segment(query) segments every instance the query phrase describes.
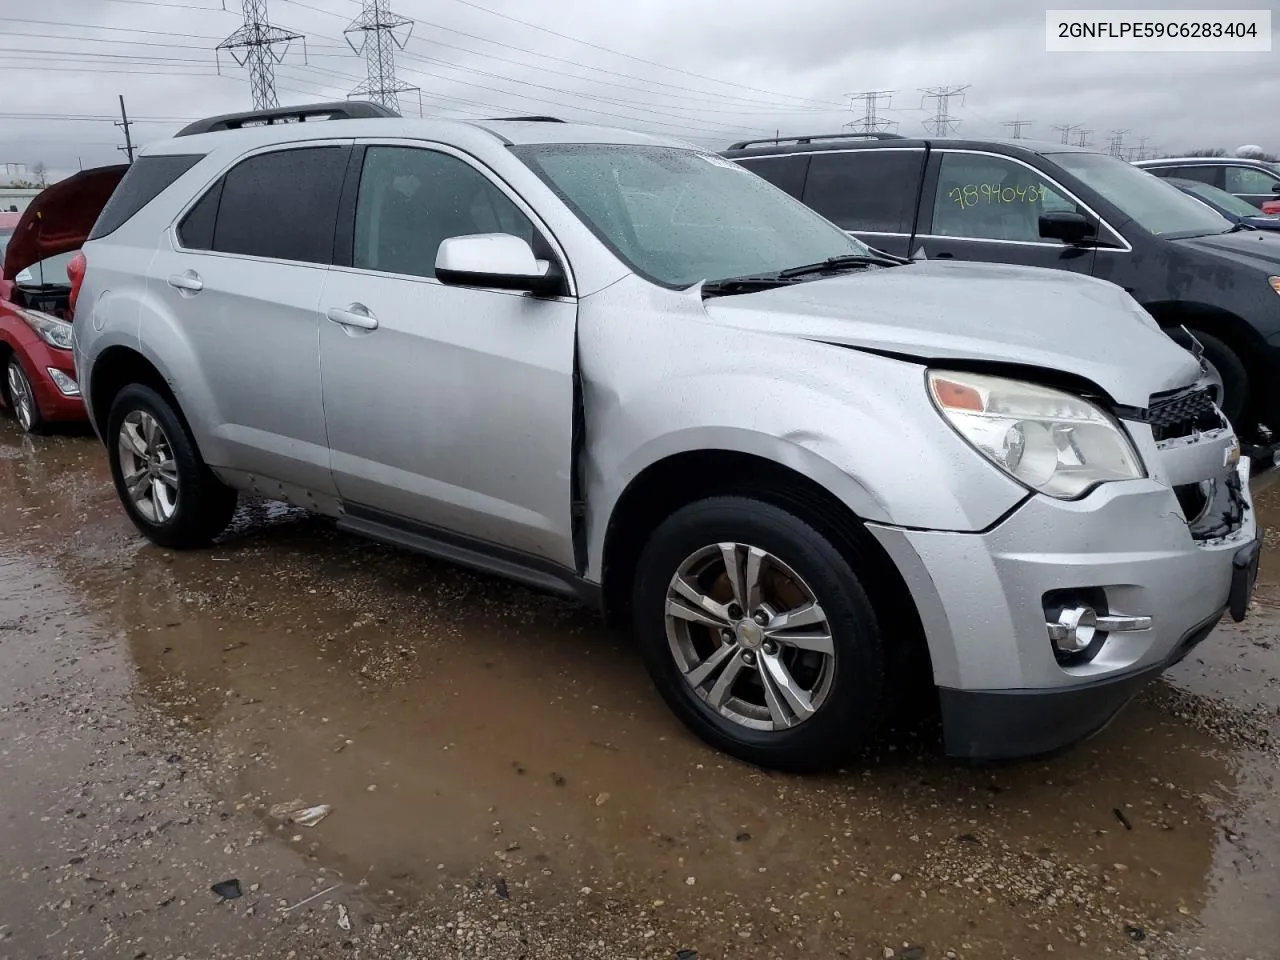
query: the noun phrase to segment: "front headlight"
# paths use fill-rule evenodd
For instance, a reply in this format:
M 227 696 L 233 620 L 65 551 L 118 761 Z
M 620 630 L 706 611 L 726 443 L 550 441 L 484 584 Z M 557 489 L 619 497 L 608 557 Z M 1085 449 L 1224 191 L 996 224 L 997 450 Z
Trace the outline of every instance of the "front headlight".
M 43 313 L 23 310 L 21 315 L 25 322 L 46 342 L 57 349 L 71 350 L 73 345 L 71 324 Z
M 1101 409 L 1080 397 L 1031 383 L 975 374 L 947 371 L 930 371 L 928 376 L 931 395 L 939 411 L 968 443 L 1015 479 L 1033 489 L 1060 499 L 1076 499 L 1101 482 L 1145 477 L 1139 457 L 1119 423 Z

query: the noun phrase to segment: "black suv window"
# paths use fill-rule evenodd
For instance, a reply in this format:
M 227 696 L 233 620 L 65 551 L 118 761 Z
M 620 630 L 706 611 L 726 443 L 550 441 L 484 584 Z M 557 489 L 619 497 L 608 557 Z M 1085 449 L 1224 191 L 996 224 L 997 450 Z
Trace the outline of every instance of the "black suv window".
M 130 219 L 164 190 L 201 160 L 204 155 L 159 155 L 142 157 L 131 164 L 101 212 L 88 237 L 91 241 L 109 235 Z
M 954 153 L 942 154 L 935 200 L 931 233 L 937 236 L 1027 242 L 1049 242 L 1039 235 L 1039 218 L 1042 213 L 1063 211 L 1089 214 L 1064 196 L 1034 169 L 1008 158 L 994 155 Z
M 210 194 L 220 191 L 210 248 L 220 252 L 321 264 L 331 263 L 339 197 L 349 149 L 340 145 L 281 150 L 252 156 L 231 169 L 189 213 L 178 231 L 185 242 L 189 234 L 194 245 L 201 246 L 201 232 L 212 217 Z
M 869 149 L 849 152 L 818 154 L 812 157 L 803 196 L 804 203 L 846 230 L 885 233 L 912 233 L 924 154 L 922 150 L 899 150 Z
M 797 199 L 801 198 L 810 159 L 809 155 L 786 155 L 782 156 L 742 159 L 737 161 L 744 167 Z
M 1220 187 L 1222 186 L 1222 167 L 1218 166 L 1180 165 L 1175 167 L 1161 168 L 1149 171 L 1161 177 L 1179 177 L 1193 180 Z
M 1260 195 L 1270 197 L 1280 189 L 1280 174 L 1271 174 L 1257 168 L 1241 166 L 1228 166 L 1225 171 L 1226 190 L 1231 193 L 1241 195 Z
M 434 279 L 437 250 L 445 239 L 473 234 L 506 233 L 534 243 L 534 226 L 512 201 L 478 170 L 456 157 L 428 149 L 386 146 L 367 149 L 356 203 L 353 267 Z

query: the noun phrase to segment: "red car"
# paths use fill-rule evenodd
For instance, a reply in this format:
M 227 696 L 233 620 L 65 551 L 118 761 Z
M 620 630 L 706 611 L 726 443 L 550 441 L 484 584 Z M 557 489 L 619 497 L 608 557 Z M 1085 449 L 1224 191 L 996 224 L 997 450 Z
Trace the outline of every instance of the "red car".
M 1275 215 L 1280 215 L 1280 200 L 1273 200 L 1271 201 L 1264 201 L 1261 208 L 1264 214 Z
M 80 172 L 51 186 L 35 197 L 6 237 L 6 228 L 0 222 L 0 243 L 3 247 L 3 268 L 0 274 L 0 401 L 9 408 L 24 431 L 37 432 L 49 423 L 83 421 L 86 417 L 73 365 L 71 325 L 77 270 L 83 267 L 78 251 L 128 166 L 115 165 Z

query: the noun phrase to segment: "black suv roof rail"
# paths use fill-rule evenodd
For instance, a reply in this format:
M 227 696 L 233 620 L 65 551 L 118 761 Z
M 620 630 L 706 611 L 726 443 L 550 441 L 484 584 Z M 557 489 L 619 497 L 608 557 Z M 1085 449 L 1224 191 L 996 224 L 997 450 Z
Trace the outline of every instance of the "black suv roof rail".
M 486 118 L 476 122 L 534 122 L 565 123 L 562 119 L 557 117 L 541 115 L 534 115 L 530 116 L 516 116 L 492 118 Z
M 366 101 L 338 101 L 333 102 L 280 107 L 263 110 L 221 115 L 196 121 L 182 128 L 175 136 L 187 136 L 210 132 L 237 129 L 251 125 L 271 125 L 283 123 L 301 122 L 316 118 L 341 119 L 394 118 L 399 115 L 387 107 Z
M 869 139 L 882 140 L 905 139 L 902 135 L 884 132 L 854 133 L 845 132 L 829 134 L 765 138 L 741 141 L 731 145 L 728 150 L 738 150 L 754 145 L 791 143 L 806 144 L 816 140 L 851 139 Z

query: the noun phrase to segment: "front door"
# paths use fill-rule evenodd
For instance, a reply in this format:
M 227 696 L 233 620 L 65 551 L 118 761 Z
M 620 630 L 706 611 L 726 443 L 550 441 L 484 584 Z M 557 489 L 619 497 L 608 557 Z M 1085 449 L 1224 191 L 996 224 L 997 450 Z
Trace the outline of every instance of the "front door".
M 335 483 L 349 515 L 426 532 L 445 532 L 571 567 L 571 482 L 574 354 L 577 306 L 571 298 L 546 299 L 515 292 L 447 286 L 436 279 L 434 266 L 440 242 L 449 237 L 496 232 L 516 235 L 540 247 L 539 230 L 518 200 L 488 172 L 453 150 L 408 145 L 368 144 L 354 207 L 349 264 L 330 269 L 323 296 L 320 346 L 324 403 Z
M 321 395 L 318 338 L 321 293 L 332 252 L 339 194 L 350 149 L 347 143 L 274 149 L 247 157 L 220 177 L 180 220 L 151 263 L 148 287 L 157 309 L 144 312 L 142 342 L 161 344 L 180 338 L 169 355 L 191 357 L 192 368 L 171 371 L 180 404 L 193 417 L 205 460 L 266 494 L 318 507 L 333 496 Z
M 1096 253 L 1094 248 L 1075 247 L 1039 236 L 1039 215 L 1053 211 L 1076 211 L 1097 222 L 1092 215 L 1068 196 L 1063 189 L 1027 163 L 1004 156 L 980 152 L 943 150 L 932 153 L 924 203 L 919 236 L 913 254 L 922 250 L 928 259 L 954 259 L 1045 267 L 1092 274 Z

